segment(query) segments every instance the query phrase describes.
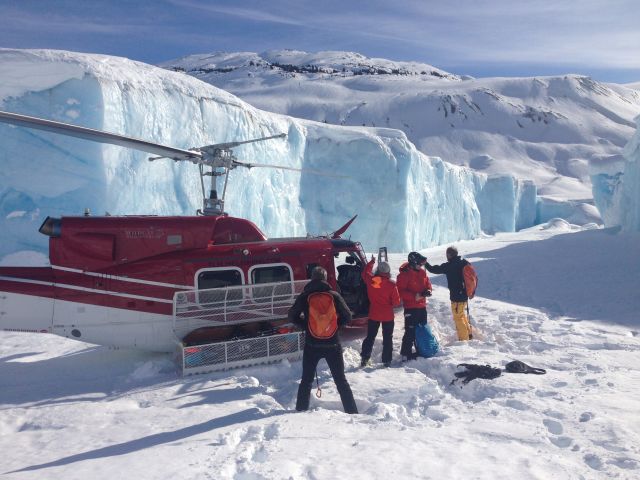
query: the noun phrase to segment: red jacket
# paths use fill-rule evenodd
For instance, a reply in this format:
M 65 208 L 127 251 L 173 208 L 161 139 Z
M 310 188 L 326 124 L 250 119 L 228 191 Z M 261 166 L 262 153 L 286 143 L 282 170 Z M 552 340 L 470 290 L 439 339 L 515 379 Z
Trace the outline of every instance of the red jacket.
M 405 309 L 421 308 L 425 308 L 428 303 L 425 296 L 421 295 L 423 292 L 432 290 L 432 285 L 424 269 L 415 270 L 409 266 L 408 261 L 400 266 L 400 272 L 397 278 L 397 286 Z
M 400 305 L 400 298 L 398 290 L 395 283 L 390 278 L 389 274 L 379 274 L 374 276 L 372 272 L 373 268 L 374 260 L 372 260 L 367 265 L 362 274 L 362 277 L 367 287 L 367 292 L 370 303 L 369 310 L 369 319 L 381 322 L 394 321 L 394 315 L 393 308 Z

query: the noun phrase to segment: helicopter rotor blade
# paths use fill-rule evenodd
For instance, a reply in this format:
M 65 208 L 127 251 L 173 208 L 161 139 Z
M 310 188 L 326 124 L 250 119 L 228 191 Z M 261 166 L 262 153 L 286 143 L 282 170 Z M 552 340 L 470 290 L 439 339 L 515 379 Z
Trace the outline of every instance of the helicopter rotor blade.
M 241 145 L 253 143 L 268 140 L 280 138 L 286 138 L 287 134 L 285 133 L 282 133 L 274 135 L 242 141 L 231 142 L 215 144 L 200 147 L 200 150 L 204 150 L 227 149 L 231 149 Z
M 236 166 L 242 166 L 248 168 L 253 168 L 257 167 L 270 168 L 286 170 L 294 171 L 322 176 L 337 178 L 351 178 L 344 175 L 334 174 L 313 169 L 303 168 L 298 168 L 272 164 L 260 164 L 244 162 L 235 161 L 234 164 Z
M 70 124 L 17 114 L 9 112 L 0 111 L 0 122 L 6 123 L 18 126 L 46 131 L 87 140 L 102 143 L 106 143 L 143 151 L 175 160 L 184 160 L 191 161 L 199 159 L 203 156 L 201 152 L 181 149 L 166 146 L 134 138 Z

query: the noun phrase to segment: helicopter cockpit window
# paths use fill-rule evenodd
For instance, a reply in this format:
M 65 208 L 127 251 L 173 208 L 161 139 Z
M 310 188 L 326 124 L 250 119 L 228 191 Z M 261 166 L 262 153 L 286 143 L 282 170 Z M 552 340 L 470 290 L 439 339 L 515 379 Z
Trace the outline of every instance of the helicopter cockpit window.
M 250 274 L 252 284 L 270 284 L 269 286 L 259 287 L 253 287 L 253 300 L 259 302 L 268 302 L 274 299 L 291 296 L 294 291 L 291 284 L 292 278 L 292 271 L 290 266 L 285 264 L 278 264 L 276 265 L 271 265 L 257 266 L 252 268 Z
M 216 269 L 212 270 L 205 270 L 198 272 L 197 279 L 198 290 L 222 289 L 218 291 L 198 292 L 199 303 L 205 303 L 230 302 L 239 303 L 242 299 L 243 293 L 241 288 L 226 288 L 229 287 L 239 286 L 243 284 L 243 275 L 241 270 L 237 269 Z

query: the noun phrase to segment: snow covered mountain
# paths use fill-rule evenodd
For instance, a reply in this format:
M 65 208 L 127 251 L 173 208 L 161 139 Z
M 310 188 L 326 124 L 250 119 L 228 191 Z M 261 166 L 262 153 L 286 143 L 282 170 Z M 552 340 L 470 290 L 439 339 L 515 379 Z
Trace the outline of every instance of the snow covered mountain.
M 528 78 L 483 78 L 459 77 L 428 65 L 368 58 L 355 53 L 341 52 L 320 52 L 314 54 L 290 50 L 280 50 L 261 53 L 219 53 L 194 55 L 163 63 L 162 67 L 184 72 L 233 93 L 256 107 L 270 111 L 331 124 L 399 128 L 424 154 L 437 156 L 450 163 L 468 166 L 478 171 L 491 174 L 508 174 L 537 183 L 539 194 L 550 199 L 579 200 L 592 198 L 588 164 L 620 153 L 636 128 L 632 118 L 640 113 L 640 92 L 620 85 L 596 82 L 587 77 L 575 75 Z
M 288 138 L 245 145 L 234 150 L 239 159 L 327 172 L 335 177 L 270 169 L 233 170 L 226 202 L 229 213 L 251 219 L 271 237 L 325 233 L 333 231 L 355 214 L 360 215 L 349 232 L 371 250 L 385 244 L 393 251 L 406 251 L 430 245 L 477 237 L 482 232 L 511 231 L 541 222 L 534 183 L 514 180 L 510 175 L 486 176 L 421 154 L 401 131 L 385 128 L 344 127 L 297 119 L 258 110 L 230 94 L 192 77 L 121 58 L 46 50 L 0 50 L 0 110 L 42 117 L 126 135 L 180 148 L 256 138 L 285 132 Z M 97 214 L 193 214 L 201 205 L 199 177 L 193 166 L 166 161 L 148 162 L 144 152 L 0 124 L 0 236 L 0 256 L 21 250 L 46 250 L 46 237 L 35 232 L 45 216 L 80 214 L 87 208 Z M 433 69 L 434 78 L 446 75 Z

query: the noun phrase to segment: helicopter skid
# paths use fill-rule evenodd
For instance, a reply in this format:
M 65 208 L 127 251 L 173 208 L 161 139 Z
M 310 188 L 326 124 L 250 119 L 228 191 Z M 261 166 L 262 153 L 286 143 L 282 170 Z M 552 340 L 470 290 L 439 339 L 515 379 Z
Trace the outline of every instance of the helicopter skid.
M 304 346 L 304 332 L 290 332 L 285 333 L 235 340 L 226 341 L 194 346 L 180 346 L 178 353 L 180 359 L 183 375 L 188 375 L 227 370 L 264 364 L 279 362 L 284 360 L 293 361 L 301 359 Z

